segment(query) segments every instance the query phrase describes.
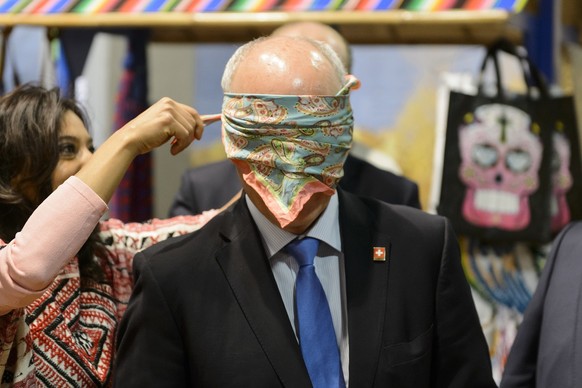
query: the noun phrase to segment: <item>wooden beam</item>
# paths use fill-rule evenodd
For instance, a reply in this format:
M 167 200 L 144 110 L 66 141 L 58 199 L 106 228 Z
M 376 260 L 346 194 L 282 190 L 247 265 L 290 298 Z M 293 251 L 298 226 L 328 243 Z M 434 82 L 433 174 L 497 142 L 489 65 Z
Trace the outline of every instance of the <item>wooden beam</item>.
M 126 13 L 33 15 L 29 14 L 0 14 L 0 25 L 13 26 L 22 24 L 47 26 L 58 28 L 92 28 L 112 31 L 136 28 L 147 28 L 152 30 L 153 41 L 194 42 L 245 42 L 257 37 L 270 34 L 274 29 L 286 23 L 298 21 L 316 21 L 336 26 L 350 43 L 391 44 L 487 44 L 502 36 L 516 42 L 522 41 L 521 31 L 511 25 L 511 14 L 502 10 L 474 11 L 457 10 L 433 12 L 392 10 L 384 11 L 273 12 L 228 12 L 182 13 L 177 12 L 132 14 Z

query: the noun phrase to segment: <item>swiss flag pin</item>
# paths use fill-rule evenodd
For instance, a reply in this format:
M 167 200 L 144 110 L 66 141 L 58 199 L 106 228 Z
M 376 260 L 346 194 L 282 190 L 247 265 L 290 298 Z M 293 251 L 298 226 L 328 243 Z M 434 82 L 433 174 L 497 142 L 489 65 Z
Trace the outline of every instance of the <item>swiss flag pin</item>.
M 386 248 L 384 247 L 373 247 L 373 261 L 386 261 Z

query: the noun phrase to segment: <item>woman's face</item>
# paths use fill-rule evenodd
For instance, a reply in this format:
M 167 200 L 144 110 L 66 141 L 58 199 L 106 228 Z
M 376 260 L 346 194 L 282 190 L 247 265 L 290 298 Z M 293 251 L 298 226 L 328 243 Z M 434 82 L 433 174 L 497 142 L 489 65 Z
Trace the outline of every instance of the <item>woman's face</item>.
M 52 189 L 54 190 L 68 178 L 78 172 L 91 156 L 94 151 L 93 140 L 89 134 L 82 121 L 77 115 L 70 111 L 64 114 L 60 135 L 59 133 L 59 161 L 52 175 Z

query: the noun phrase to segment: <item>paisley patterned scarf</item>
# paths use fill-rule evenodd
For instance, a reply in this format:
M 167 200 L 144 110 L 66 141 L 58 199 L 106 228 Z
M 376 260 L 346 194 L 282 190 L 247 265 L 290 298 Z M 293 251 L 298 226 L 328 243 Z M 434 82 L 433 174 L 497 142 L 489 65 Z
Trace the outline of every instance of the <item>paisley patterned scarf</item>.
M 329 96 L 252 95 L 242 94 L 225 94 L 223 104 L 223 141 L 227 155 L 237 166 L 245 182 L 259 194 L 268 208 L 283 228 L 295 220 L 309 199 L 316 193 L 323 193 L 330 196 L 335 193 L 335 188 L 343 174 L 343 166 L 352 143 L 353 117 L 349 99 L 349 89 L 343 90 L 343 95 Z

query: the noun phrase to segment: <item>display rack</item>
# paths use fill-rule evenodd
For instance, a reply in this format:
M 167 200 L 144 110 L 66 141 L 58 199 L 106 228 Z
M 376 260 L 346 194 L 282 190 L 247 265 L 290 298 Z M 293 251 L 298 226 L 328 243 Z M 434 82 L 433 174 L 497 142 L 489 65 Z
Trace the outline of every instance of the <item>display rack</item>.
M 72 13 L 40 15 L 36 14 L 0 14 L 0 25 L 9 27 L 22 24 L 47 26 L 57 28 L 90 28 L 108 30 L 135 28 L 151 29 L 152 41 L 173 42 L 244 42 L 254 38 L 268 34 L 278 26 L 292 21 L 315 21 L 335 25 L 350 43 L 389 44 L 487 44 L 503 36 L 516 43 L 522 39 L 522 32 L 512 21 L 512 14 L 503 10 L 489 10 L 477 11 L 455 10 L 433 12 L 397 10 L 383 11 L 265 12 L 209 12 L 193 13 L 173 12 L 76 14 Z

